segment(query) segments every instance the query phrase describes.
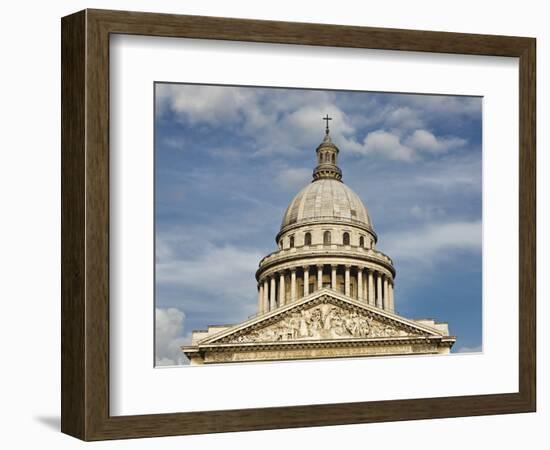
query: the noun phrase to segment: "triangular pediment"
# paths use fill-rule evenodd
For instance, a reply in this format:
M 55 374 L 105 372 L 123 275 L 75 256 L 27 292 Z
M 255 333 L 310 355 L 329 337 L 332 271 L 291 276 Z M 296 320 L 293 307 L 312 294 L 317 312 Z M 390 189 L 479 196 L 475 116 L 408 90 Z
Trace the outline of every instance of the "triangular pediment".
M 199 345 L 261 343 L 299 341 L 350 339 L 370 339 L 433 336 L 443 336 L 439 330 L 407 319 L 379 308 L 358 301 L 328 289 L 323 289 L 308 296 L 270 312 L 259 315 L 250 320 L 232 327 L 198 342 Z

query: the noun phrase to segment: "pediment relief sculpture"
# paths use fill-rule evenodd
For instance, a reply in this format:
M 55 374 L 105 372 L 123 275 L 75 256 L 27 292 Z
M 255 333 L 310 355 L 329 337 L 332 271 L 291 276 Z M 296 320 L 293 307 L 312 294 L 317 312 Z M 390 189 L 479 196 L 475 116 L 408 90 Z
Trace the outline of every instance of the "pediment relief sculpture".
M 332 303 L 323 303 L 307 309 L 298 309 L 289 311 L 281 320 L 266 326 L 250 330 L 246 330 L 236 335 L 227 336 L 222 342 L 226 343 L 271 342 L 309 340 L 345 339 L 358 338 L 375 338 L 419 335 L 419 333 L 411 329 L 407 330 L 398 327 L 391 323 L 375 319 L 373 314 L 358 310 L 344 308 Z

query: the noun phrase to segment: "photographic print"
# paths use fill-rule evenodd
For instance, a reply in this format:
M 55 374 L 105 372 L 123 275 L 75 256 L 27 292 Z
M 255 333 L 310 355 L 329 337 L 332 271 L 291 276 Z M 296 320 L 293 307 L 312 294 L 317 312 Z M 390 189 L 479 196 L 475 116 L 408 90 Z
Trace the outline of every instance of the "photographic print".
M 196 84 L 157 82 L 155 88 L 155 366 L 172 366 L 333 358 L 467 353 L 482 352 L 482 97 Z

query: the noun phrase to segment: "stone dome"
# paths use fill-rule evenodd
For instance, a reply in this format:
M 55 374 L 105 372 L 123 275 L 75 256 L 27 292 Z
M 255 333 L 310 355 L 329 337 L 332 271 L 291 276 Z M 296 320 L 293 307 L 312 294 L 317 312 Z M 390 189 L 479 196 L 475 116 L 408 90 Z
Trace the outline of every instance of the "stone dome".
M 342 182 L 332 178 L 321 178 L 314 181 L 301 190 L 290 203 L 284 215 L 281 227 L 281 233 L 288 227 L 303 224 L 326 222 L 332 222 L 345 223 L 373 230 L 372 223 L 365 206 L 357 194 Z

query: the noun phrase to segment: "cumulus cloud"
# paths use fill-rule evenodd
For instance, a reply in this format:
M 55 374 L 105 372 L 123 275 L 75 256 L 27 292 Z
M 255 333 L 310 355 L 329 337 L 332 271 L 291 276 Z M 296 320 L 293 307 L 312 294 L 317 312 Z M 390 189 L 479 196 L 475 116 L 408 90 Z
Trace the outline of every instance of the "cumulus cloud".
M 481 221 L 464 222 L 453 222 L 428 225 L 422 228 L 417 228 L 391 233 L 384 234 L 384 251 L 396 259 L 407 262 L 411 261 L 425 265 L 432 265 L 439 261 L 455 256 L 457 251 L 480 251 L 482 243 L 482 230 Z
M 388 109 L 385 119 L 385 124 L 393 128 L 406 129 L 415 129 L 422 128 L 425 123 L 420 116 L 419 112 L 408 106 L 398 106 L 396 107 L 392 107 Z
M 187 364 L 187 359 L 181 351 L 180 347 L 185 344 L 189 344 L 189 336 L 184 336 L 184 324 L 185 314 L 180 310 L 176 308 L 157 308 L 155 310 L 155 360 L 157 366 L 165 366 Z
M 273 89 L 257 89 L 221 86 L 212 86 L 177 84 L 158 84 L 157 89 L 157 112 L 161 115 L 170 110 L 180 121 L 192 124 L 203 124 L 227 130 L 249 139 L 255 155 L 263 156 L 276 154 L 287 155 L 316 147 L 322 137 L 322 116 L 327 113 L 333 118 L 331 132 L 332 138 L 342 149 L 357 154 L 370 154 L 380 158 L 410 162 L 418 159 L 424 153 L 443 153 L 462 146 L 467 142 L 463 139 L 451 136 L 439 137 L 424 128 L 431 115 L 444 114 L 443 110 L 447 107 L 451 110 L 468 112 L 478 110 L 481 101 L 450 97 L 397 95 L 399 102 L 386 104 L 382 107 L 375 102 L 368 101 L 374 94 L 362 93 L 360 97 L 329 91 L 304 91 Z M 363 110 L 361 114 L 347 115 L 339 104 Z M 360 129 L 365 126 L 376 128 L 365 134 Z M 243 152 L 244 148 L 231 150 Z
M 206 292 L 218 293 L 222 291 L 227 294 L 240 295 L 245 292 L 254 290 L 254 273 L 262 256 L 261 253 L 230 246 L 215 247 L 206 245 L 203 252 L 193 259 L 174 258 L 157 262 L 157 279 L 159 283 L 170 283 L 202 290 Z
M 379 129 L 368 133 L 364 139 L 362 146 L 350 146 L 353 150 L 366 154 L 371 154 L 389 159 L 410 162 L 416 161 L 421 157 L 422 153 L 432 153 L 430 154 L 444 153 L 450 150 L 462 147 L 468 142 L 464 139 L 455 137 L 443 137 L 439 138 L 430 132 L 424 129 L 416 129 L 410 134 L 402 138 L 403 132 Z
M 364 139 L 363 152 L 377 154 L 394 160 L 411 161 L 415 159 L 416 155 L 414 149 L 401 144 L 399 137 L 392 133 L 382 130 L 377 130 L 369 133 Z
M 219 130 L 225 128 L 230 130 L 231 134 L 237 134 L 250 139 L 254 144 L 256 154 L 288 154 L 299 150 L 306 146 L 310 147 L 317 143 L 322 135 L 322 127 L 321 115 L 328 113 L 340 124 L 338 133 L 343 134 L 352 131 L 344 114 L 332 101 L 335 95 L 327 91 L 311 91 L 299 92 L 291 90 L 267 89 L 255 89 L 240 87 L 190 85 L 184 84 L 158 84 L 157 89 L 157 115 L 161 116 L 167 112 L 171 112 L 182 122 L 215 126 Z M 318 129 L 318 133 L 311 132 Z
M 256 141 L 258 149 L 256 153 L 260 155 L 287 154 L 305 150 L 311 152 L 320 143 L 323 136 L 323 125 L 321 119 L 321 114 L 329 114 L 338 126 L 331 130 L 332 139 L 340 145 L 346 145 L 350 143 L 348 136 L 352 135 L 355 130 L 346 114 L 328 98 L 303 99 L 305 104 L 295 108 L 279 112 L 277 121 L 258 129 L 251 129 L 250 137 Z M 350 144 L 353 145 L 353 139 Z
M 175 285 L 185 288 L 191 288 L 207 293 L 218 294 L 222 291 L 226 297 L 232 297 L 234 302 L 243 297 L 243 293 L 255 293 L 254 274 L 262 255 L 258 250 L 226 245 L 217 245 L 207 242 L 199 243 L 196 254 L 183 253 L 177 252 L 181 244 L 172 239 L 169 245 L 162 236 L 158 240 L 157 253 L 156 276 L 159 283 Z
M 406 140 L 407 145 L 421 152 L 424 151 L 434 153 L 442 153 L 465 145 L 467 141 L 464 139 L 453 137 L 436 138 L 431 132 L 423 129 L 417 129 Z
M 266 120 L 259 107 L 256 92 L 251 89 L 233 89 L 222 86 L 169 84 L 161 83 L 156 86 L 157 104 L 157 111 L 162 114 L 168 109 L 192 123 L 206 122 L 210 124 L 233 123 L 239 120 L 241 114 L 246 114 L 251 121 Z

